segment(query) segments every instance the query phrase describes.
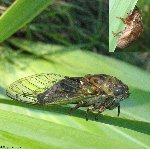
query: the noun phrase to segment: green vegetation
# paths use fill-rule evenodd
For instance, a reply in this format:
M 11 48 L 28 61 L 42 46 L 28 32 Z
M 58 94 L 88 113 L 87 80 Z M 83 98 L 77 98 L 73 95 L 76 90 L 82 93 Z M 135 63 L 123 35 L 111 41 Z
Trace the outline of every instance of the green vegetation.
M 86 3 L 79 0 L 68 3 L 64 1 L 60 1 L 54 2 L 51 0 L 47 0 L 47 4 L 42 0 L 36 1 L 26 0 L 21 1 L 17 0 L 8 10 L 8 11 L 3 14 L 0 19 L 0 41 L 2 41 L 19 29 L 20 29 L 18 37 L 22 36 L 30 40 L 40 40 L 46 42 L 52 41 L 51 42 L 64 45 L 69 46 L 73 44 L 77 44 L 87 49 L 97 50 L 99 49 L 104 50 L 108 50 L 108 4 L 102 0 L 89 1 Z M 27 24 L 24 28 L 20 28 L 23 26 L 44 9 L 49 3 L 51 5 L 47 8 L 29 24 Z M 14 24 L 11 27 L 10 24 Z M 33 8 L 34 5 L 34 10 Z
M 0 37 L 1 41 L 6 40 L 0 44 L 0 134 L 0 146 L 13 147 L 15 148 L 20 147 L 26 149 L 71 149 L 98 149 L 102 148 L 109 149 L 114 149 L 119 148 L 123 149 L 130 148 L 135 149 L 150 148 L 150 119 L 149 115 L 150 101 L 149 103 L 150 95 L 150 76 L 148 72 L 117 59 L 92 52 L 93 51 L 107 54 L 106 51 L 108 48 L 108 32 L 107 27 L 108 15 L 101 15 L 108 11 L 106 8 L 102 10 L 107 3 L 103 3 L 99 0 L 85 3 L 79 0 L 71 2 L 61 1 L 55 2 L 47 1 L 48 3 L 36 8 L 34 13 L 25 17 L 21 14 L 11 27 L 12 16 L 14 17 L 16 11 L 14 7 L 21 7 L 22 3 L 18 0 L 11 7 L 1 16 L 0 21 L 6 22 L 5 26 L 0 22 Z M 131 93 L 129 98 L 121 102 L 121 115 L 117 118 L 117 109 L 113 110 L 107 110 L 100 116 L 98 121 L 94 121 L 94 113 L 89 113 L 89 121 L 85 121 L 85 107 L 69 113 L 71 105 L 59 106 L 41 106 L 22 103 L 12 100 L 5 95 L 5 91 L 8 86 L 17 79 L 39 73 L 56 73 L 69 76 L 82 76 L 86 74 L 107 74 L 115 76 L 128 85 Z M 111 56 L 117 56 L 121 59 L 127 59 L 128 52 L 120 55 L 115 53 Z M 133 62 L 136 66 L 138 62 L 132 57 Z M 24 5 L 29 11 L 31 5 Z M 4 6 L 10 5 L 9 0 Z M 43 9 L 44 10 L 41 14 L 37 14 Z M 7 28 L 8 23 L 11 29 Z M 49 2 L 50 6 L 46 8 Z M 104 22 L 98 21 L 102 19 Z M 6 27 L 6 32 L 3 31 Z M 15 35 L 11 36 L 12 32 Z

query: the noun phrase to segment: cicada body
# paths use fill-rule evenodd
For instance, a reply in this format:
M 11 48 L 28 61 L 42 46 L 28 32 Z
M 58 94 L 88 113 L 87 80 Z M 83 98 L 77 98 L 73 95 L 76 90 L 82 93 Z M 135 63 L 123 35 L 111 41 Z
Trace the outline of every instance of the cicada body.
M 69 77 L 63 76 L 56 74 L 38 74 L 40 75 L 35 75 L 24 78 L 21 79 L 11 84 L 7 91 L 6 91 L 8 96 L 19 101 L 35 104 L 45 105 L 54 104 L 76 104 L 75 109 L 79 108 L 80 107 L 88 107 L 86 112 L 91 111 L 95 111 L 96 109 L 99 113 L 103 112 L 106 108 L 111 110 L 117 107 L 121 108 L 120 107 L 120 101 L 121 101 L 129 96 L 129 90 L 127 85 L 126 85 L 120 80 L 115 77 L 109 75 L 103 74 L 87 75 L 83 77 Z M 120 110 L 120 109 L 119 109 L 118 114 L 119 116 Z
M 138 39 L 144 30 L 142 20 L 142 16 L 141 12 L 137 6 L 135 6 L 134 10 L 128 14 L 128 15 L 125 19 L 120 17 L 116 17 L 118 18 L 122 20 L 122 21 L 125 25 L 125 29 L 122 31 L 118 33 L 114 33 L 113 31 L 113 35 L 116 36 L 120 34 L 121 32 L 122 34 L 119 38 L 117 42 L 117 47 L 121 48 L 125 48 L 129 46 L 130 46 L 131 43 Z

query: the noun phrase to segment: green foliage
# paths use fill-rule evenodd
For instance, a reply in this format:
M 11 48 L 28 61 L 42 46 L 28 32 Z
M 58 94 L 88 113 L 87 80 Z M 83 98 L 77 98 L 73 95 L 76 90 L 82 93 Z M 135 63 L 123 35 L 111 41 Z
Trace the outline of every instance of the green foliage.
M 30 21 L 38 14 L 50 4 L 52 3 L 52 0 L 33 0 L 16 0 L 0 18 L 0 43 L 9 37 L 19 29 L 29 22 Z
M 86 48 L 92 50 L 94 47 L 96 50 L 101 49 L 108 50 L 108 3 L 103 1 L 104 0 L 97 0 L 93 1 L 89 0 L 85 1 L 78 0 L 74 1 L 71 1 L 67 2 L 63 1 L 58 2 L 47 9 L 40 15 L 36 18 L 29 24 L 28 28 L 31 33 L 32 38 L 35 38 L 35 35 L 43 41 L 44 39 L 45 41 L 49 40 L 53 42 L 65 45 L 78 44 L 79 46 L 79 44 Z
M 100 55 L 89 52 L 84 52 L 77 48 L 66 48 L 49 44 L 46 45 L 39 42 L 37 43 L 14 39 L 9 42 L 14 45 L 19 52 L 17 53 L 8 48 L 3 47 L 2 51 L 7 51 L 10 58 L 11 56 L 11 63 L 7 55 L 2 57 L 6 62 L 0 64 L 0 81 L 0 96 L 1 94 L 0 103 L 0 142 L 8 146 L 20 146 L 23 148 L 50 148 L 55 149 L 62 148 L 66 149 L 71 147 L 73 149 L 80 149 L 89 148 L 93 149 L 106 148 L 119 148 L 123 149 L 130 148 L 136 149 L 149 148 L 150 144 L 149 140 L 150 138 L 150 119 L 149 115 L 150 101 L 149 103 L 150 95 L 150 86 L 149 82 L 150 78 L 150 74 L 123 62 Z M 21 103 L 11 100 L 5 96 L 5 88 L 11 83 L 20 78 L 33 74 L 42 72 L 43 73 L 57 73 L 72 76 L 82 76 L 86 74 L 90 74 L 103 73 L 113 75 L 120 79 L 129 86 L 131 94 L 129 98 L 121 102 L 121 114 L 119 118 L 117 116 L 117 110 L 106 111 L 99 118 L 97 122 L 94 119 L 94 114 L 89 114 L 89 121 L 86 121 L 84 117 L 84 110 L 77 110 L 69 114 L 69 106 L 50 106 L 46 107 Z M 43 54 L 38 50 L 42 48 Z M 21 49 L 22 53 L 19 53 Z
M 65 0 L 55 1 L 48 7 L 39 15 L 34 19 L 35 14 L 39 13 L 47 6 L 46 2 L 43 7 L 41 3 L 45 1 L 32 2 L 31 0 L 31 4 L 26 3 L 24 4 L 19 0 L 9 8 L 0 19 L 1 20 L 0 27 L 0 35 L 1 33 L 0 42 L 2 37 L 3 39 L 4 34 L 9 34 L 10 30 L 14 33 L 18 30 L 17 34 L 15 36 L 23 37 L 29 40 L 36 40 L 69 46 L 73 44 L 75 45 L 79 45 L 87 49 L 97 51 L 108 50 L 108 2 L 101 0 L 90 1 L 92 0 L 83 1 L 79 0 L 66 2 Z M 12 25 L 10 29 L 10 24 L 13 22 L 13 27 Z M 22 10 L 27 8 L 27 12 Z M 34 10 L 32 5 L 37 8 Z M 33 21 L 27 24 L 26 23 L 32 20 Z M 19 10 L 21 9 L 21 12 L 17 11 Z M 41 5 L 41 7 L 38 6 Z

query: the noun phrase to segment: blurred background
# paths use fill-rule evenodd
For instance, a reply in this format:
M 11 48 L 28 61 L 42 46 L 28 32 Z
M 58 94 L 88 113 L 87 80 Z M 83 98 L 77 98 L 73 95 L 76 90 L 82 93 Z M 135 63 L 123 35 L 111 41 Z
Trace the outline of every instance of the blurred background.
M 108 0 L 103 1 L 101 0 L 93 0 L 95 1 L 87 0 L 58 0 L 52 5 L 47 8 L 31 22 L 14 34 L 13 37 L 17 38 L 24 39 L 31 41 L 41 41 L 45 43 L 51 43 L 59 45 L 68 46 L 66 47 L 73 46 L 77 46 L 84 50 L 88 50 L 98 54 L 101 54 L 113 57 L 127 62 L 137 66 L 145 70 L 150 71 L 150 53 L 146 52 L 141 53 L 141 51 L 150 51 L 150 38 L 149 34 L 150 30 L 150 1 L 142 1 L 138 2 L 138 5 L 142 11 L 143 16 L 144 30 L 145 30 L 140 40 L 128 48 L 119 53 L 120 52 L 114 53 L 108 53 Z M 11 5 L 14 0 L 0 0 L 0 15 Z M 5 41 L 1 46 L 7 45 L 16 50 L 16 46 L 12 43 Z M 1 52 L 0 57 L 5 57 L 8 53 Z M 131 51 L 135 51 L 140 51 L 138 52 L 128 52 Z M 121 51 L 119 50 L 115 49 L 117 51 Z M 124 51 L 128 51 L 127 53 Z

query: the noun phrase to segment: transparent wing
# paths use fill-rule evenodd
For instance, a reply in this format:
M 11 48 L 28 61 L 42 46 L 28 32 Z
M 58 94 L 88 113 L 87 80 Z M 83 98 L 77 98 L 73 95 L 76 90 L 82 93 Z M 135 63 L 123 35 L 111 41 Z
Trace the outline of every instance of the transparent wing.
M 6 91 L 7 96 L 8 96 L 13 99 L 17 99 L 16 100 L 28 103 L 37 103 L 37 96 L 38 94 L 43 92 L 47 89 L 54 85 L 54 84 L 60 80 L 64 79 L 64 76 L 57 74 L 50 73 L 52 74 L 41 73 L 43 74 L 38 74 L 30 76 L 23 78 L 20 79 L 11 84 L 7 90 Z

